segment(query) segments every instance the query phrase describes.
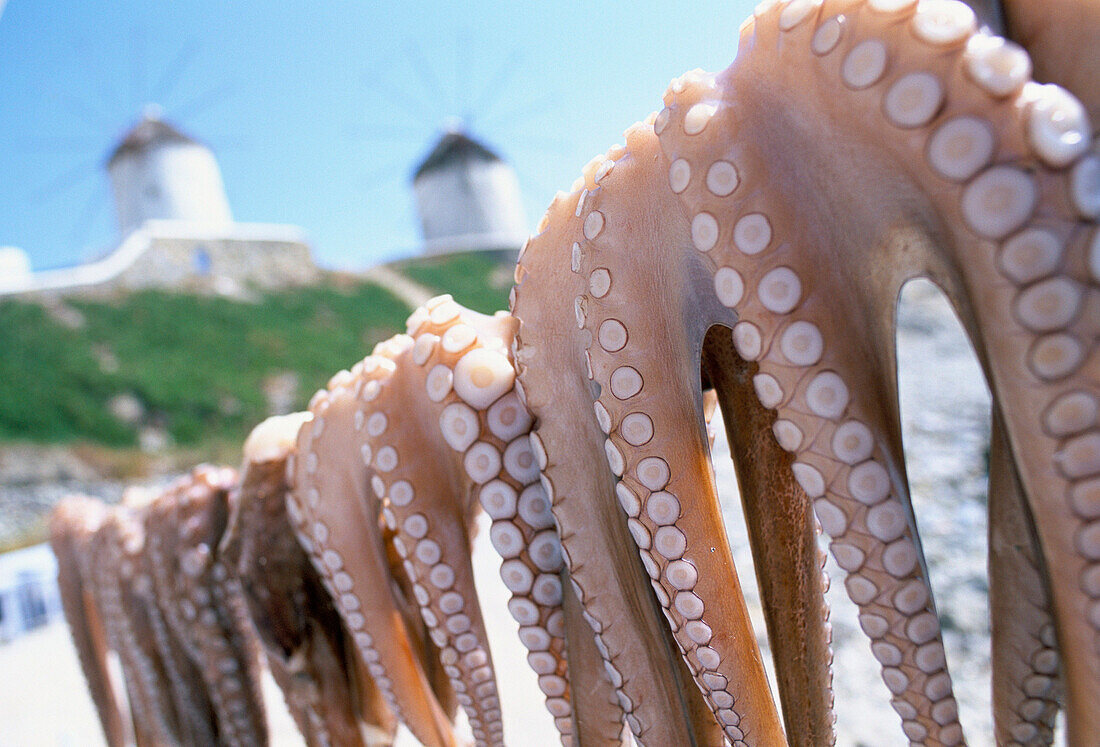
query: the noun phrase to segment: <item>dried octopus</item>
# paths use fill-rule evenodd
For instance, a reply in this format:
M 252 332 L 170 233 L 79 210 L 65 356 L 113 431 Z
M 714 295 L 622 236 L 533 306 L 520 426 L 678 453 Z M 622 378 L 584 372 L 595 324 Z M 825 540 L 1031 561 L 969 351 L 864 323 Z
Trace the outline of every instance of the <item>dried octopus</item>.
M 51 521 L 51 541 L 58 558 L 62 600 L 108 744 L 207 744 L 266 745 L 265 715 L 260 693 L 257 651 L 238 584 L 215 553 L 228 516 L 228 496 L 236 480 L 234 471 L 202 467 L 180 480 L 154 502 L 140 507 L 126 505 L 109 509 L 91 498 L 69 498 L 56 509 Z M 121 665 L 123 683 L 115 683 L 108 663 L 112 651 Z
M 311 403 L 287 475 L 286 514 L 344 626 L 346 682 L 369 681 L 394 717 L 427 745 L 455 745 L 454 704 L 463 707 L 479 744 L 504 740 L 490 649 L 472 581 L 470 544 L 480 508 L 490 516 L 511 613 L 564 743 L 821 745 L 834 740 L 823 542 L 846 574 L 844 589 L 860 609 L 860 622 L 911 742 L 947 746 L 963 742 L 938 619 L 904 473 L 894 350 L 895 308 L 903 284 L 927 276 L 945 291 L 972 339 L 993 394 L 993 441 L 990 462 L 993 717 L 998 744 L 1050 744 L 1056 710 L 1064 706 L 1070 744 L 1087 744 L 1100 731 L 1100 378 L 1093 349 L 1100 329 L 1100 158 L 1093 151 L 1089 115 L 1100 115 L 1100 8 L 1094 2 L 977 6 L 983 24 L 1002 25 L 1019 45 L 981 29 L 975 9 L 956 0 L 790 0 L 759 5 L 742 29 L 738 56 L 731 68 L 715 76 L 696 71 L 672 82 L 664 110 L 626 132 L 626 143 L 591 161 L 571 193 L 559 195 L 521 254 L 511 306 L 512 316 L 465 312 L 446 296 L 409 318 L 408 331 L 340 374 Z M 771 694 L 726 539 L 708 456 L 706 417 L 721 406 L 740 483 L 778 682 L 782 716 Z

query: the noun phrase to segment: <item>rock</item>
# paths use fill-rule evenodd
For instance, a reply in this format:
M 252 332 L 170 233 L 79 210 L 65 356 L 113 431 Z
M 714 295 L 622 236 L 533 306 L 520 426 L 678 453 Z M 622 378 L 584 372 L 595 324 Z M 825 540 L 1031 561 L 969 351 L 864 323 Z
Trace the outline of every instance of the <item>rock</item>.
M 135 395 L 128 393 L 113 396 L 107 403 L 108 411 L 118 420 L 129 425 L 135 425 L 143 420 L 145 413 L 145 408 L 143 404 Z

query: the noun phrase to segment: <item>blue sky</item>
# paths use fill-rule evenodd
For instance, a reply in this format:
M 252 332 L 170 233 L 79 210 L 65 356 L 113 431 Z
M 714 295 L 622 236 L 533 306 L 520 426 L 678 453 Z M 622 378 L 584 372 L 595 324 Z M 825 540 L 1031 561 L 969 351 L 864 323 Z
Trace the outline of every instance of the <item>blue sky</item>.
M 103 160 L 146 103 L 161 104 L 169 120 L 216 150 L 236 220 L 296 224 L 306 229 L 319 262 L 331 268 L 359 268 L 415 252 L 419 239 L 408 176 L 448 117 L 470 115 L 469 130 L 516 164 L 532 229 L 557 188 L 566 190 L 587 160 L 620 140 L 623 129 L 659 106 L 669 79 L 691 68 L 721 69 L 734 59 L 738 26 L 754 3 L 702 0 L 691 6 L 652 2 L 253 2 L 97 0 L 0 0 L 0 244 L 23 247 L 36 269 L 72 264 L 101 254 L 117 237 Z

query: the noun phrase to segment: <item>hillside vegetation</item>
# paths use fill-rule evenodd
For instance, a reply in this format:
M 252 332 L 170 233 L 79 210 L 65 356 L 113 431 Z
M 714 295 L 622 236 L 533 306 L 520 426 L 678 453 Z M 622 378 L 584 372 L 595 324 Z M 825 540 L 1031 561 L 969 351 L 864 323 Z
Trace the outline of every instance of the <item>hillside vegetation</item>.
M 452 295 L 455 301 L 473 310 L 488 314 L 507 308 L 508 293 L 512 287 L 516 256 L 515 252 L 509 250 L 471 252 L 410 260 L 393 264 L 393 268 L 426 288 Z
M 52 443 L 86 442 L 113 447 L 132 447 L 151 433 L 171 445 L 186 446 L 209 442 L 240 442 L 251 427 L 269 414 L 276 399 L 288 400 L 292 409 L 304 408 L 314 390 L 325 385 L 330 375 L 364 357 L 376 342 L 402 330 L 410 308 L 386 289 L 368 281 L 337 275 L 321 286 L 261 294 L 249 300 L 148 290 L 108 300 L 67 298 L 61 307 L 25 301 L 0 301 L 0 439 Z M 486 313 L 506 306 L 511 264 L 499 253 L 475 253 L 449 257 L 406 261 L 392 267 L 433 292 L 453 292 L 457 300 Z

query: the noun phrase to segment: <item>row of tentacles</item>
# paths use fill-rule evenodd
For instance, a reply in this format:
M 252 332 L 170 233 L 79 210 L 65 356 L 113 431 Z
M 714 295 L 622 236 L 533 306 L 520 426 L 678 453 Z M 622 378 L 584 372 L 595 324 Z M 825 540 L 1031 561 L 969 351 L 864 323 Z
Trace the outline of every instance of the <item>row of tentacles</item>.
M 570 195 L 559 195 L 519 259 L 510 317 L 473 315 L 442 296 L 413 314 L 406 334 L 388 341 L 312 399 L 309 417 L 290 423 L 268 462 L 287 461 L 285 483 L 271 476 L 272 515 L 290 524 L 342 624 L 337 635 L 325 621 L 330 651 L 354 650 L 356 663 L 325 688 L 344 693 L 343 723 L 370 723 L 382 735 L 400 718 L 425 745 L 454 744 L 453 709 L 463 706 L 478 744 L 502 743 L 500 700 L 469 561 L 475 514 L 486 510 L 520 636 L 564 743 L 619 743 L 624 723 L 645 744 L 821 744 L 833 740 L 829 635 L 818 534 L 826 534 L 908 739 L 920 744 L 960 744 L 963 738 L 905 477 L 894 378 L 894 306 L 901 284 L 918 275 L 933 277 L 951 296 L 979 352 L 996 402 L 990 500 L 995 729 L 999 743 L 1048 744 L 1064 688 L 1070 742 L 1084 744 L 1100 729 L 1100 397 L 1093 349 L 1098 332 L 1100 169 L 1084 108 L 1062 88 L 1030 82 L 1029 56 L 1014 44 L 980 32 L 972 10 L 954 0 L 791 0 L 762 3 L 742 28 L 738 60 L 718 77 L 693 72 L 672 83 L 661 112 L 627 131 L 625 144 L 592 161 Z M 783 708 L 780 723 L 734 571 L 709 466 L 704 411 L 722 405 L 743 492 Z M 135 713 L 152 700 L 138 653 L 122 656 Z M 126 646 L 127 636 L 110 630 L 133 604 L 106 591 L 101 602 L 110 645 Z M 290 691 L 317 732 L 338 712 Z M 270 661 L 280 633 L 259 625 Z M 245 588 L 258 570 L 238 563 Z
M 156 502 L 146 506 L 109 508 L 91 498 L 69 498 L 56 509 L 51 522 L 52 543 L 59 560 L 59 579 L 65 611 L 109 744 L 266 744 L 264 714 L 260 699 L 258 654 L 237 580 L 213 550 L 224 529 L 229 492 L 236 483 L 235 471 L 201 467 L 169 488 Z M 123 682 L 115 682 L 107 661 L 112 650 L 120 662 Z
M 67 614 L 110 744 L 125 743 L 124 712 L 105 665 L 108 649 L 120 655 L 137 742 L 245 744 L 266 741 L 252 639 L 238 614 L 231 634 L 211 628 L 227 614 L 247 607 L 269 663 L 297 723 L 311 744 L 356 744 L 369 725 L 367 744 L 390 743 L 398 718 L 426 745 L 455 745 L 455 702 L 463 706 L 478 744 L 502 744 L 501 706 L 469 562 L 474 518 L 481 507 L 493 518 L 489 539 L 502 557 L 500 576 L 513 595 L 508 607 L 557 727 L 565 739 L 574 730 L 566 661 L 560 545 L 528 436 L 532 420 L 513 390 L 514 368 L 508 351 L 516 322 L 505 314 L 490 318 L 466 310 L 443 295 L 409 318 L 410 333 L 382 343 L 351 371 L 340 372 L 311 402 L 311 412 L 268 420 L 249 437 L 240 485 L 231 471 L 200 467 L 146 507 L 107 508 L 84 497 L 64 502 L 55 513 L 53 531 Z M 173 673 L 174 643 L 133 629 L 149 615 L 179 626 L 196 619 L 208 627 L 191 633 L 204 646 L 234 647 L 249 666 L 192 657 L 186 674 Z M 242 671 L 244 677 L 232 688 L 253 718 L 247 727 L 208 712 L 205 737 L 191 732 L 179 706 L 230 701 L 210 683 Z M 120 600 L 117 592 L 144 578 L 133 565 L 167 584 L 150 598 Z M 619 738 L 622 716 L 599 725 L 606 740 Z M 175 575 L 189 583 L 185 591 L 167 585 Z M 122 524 L 131 534 L 118 538 L 113 527 Z M 183 512 L 174 523 L 155 518 Z M 106 640 L 93 640 L 100 627 L 107 631 Z M 610 686 L 601 696 L 612 705 Z

